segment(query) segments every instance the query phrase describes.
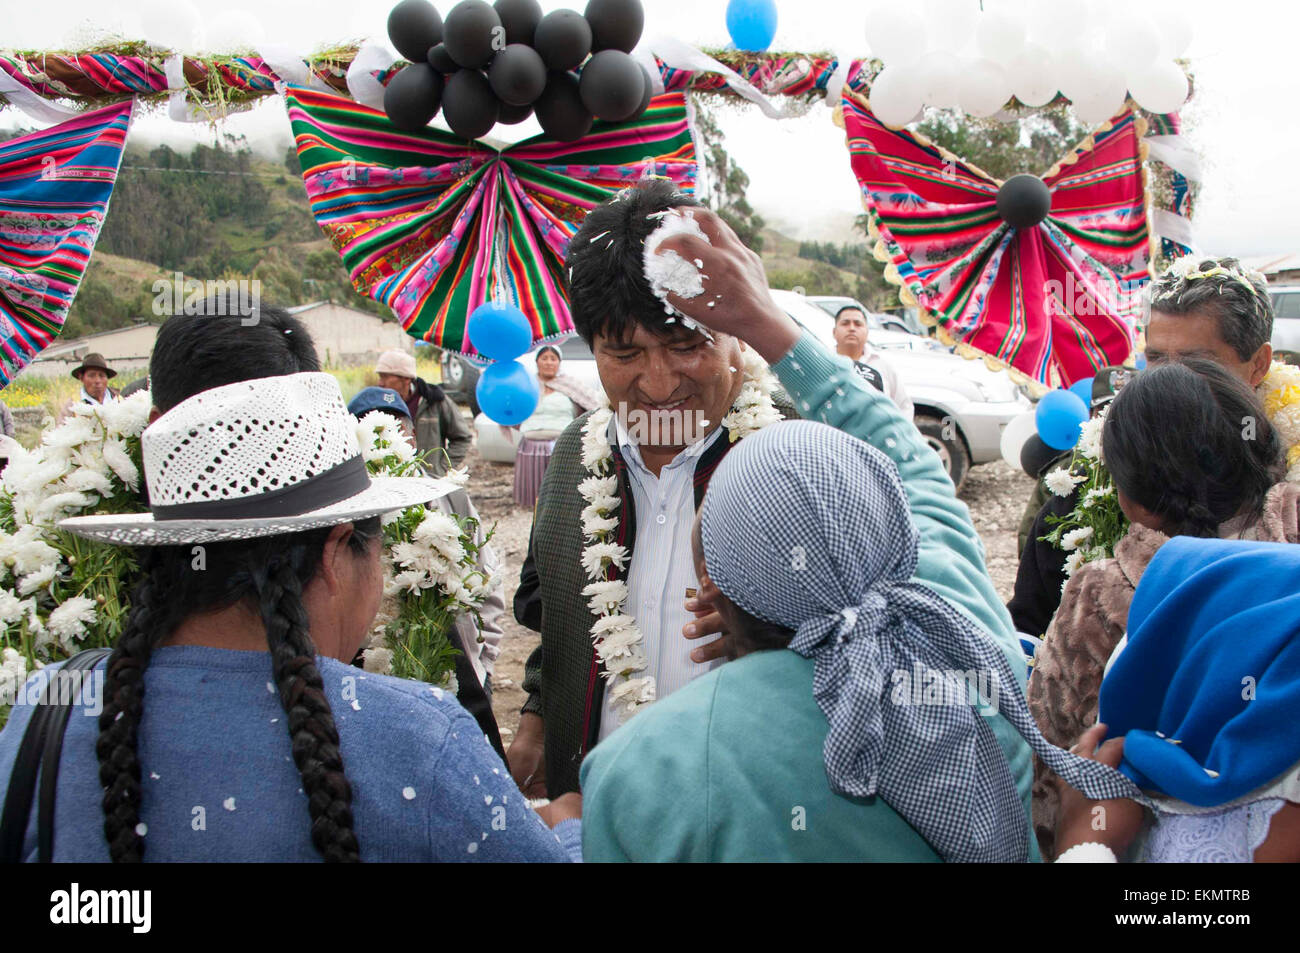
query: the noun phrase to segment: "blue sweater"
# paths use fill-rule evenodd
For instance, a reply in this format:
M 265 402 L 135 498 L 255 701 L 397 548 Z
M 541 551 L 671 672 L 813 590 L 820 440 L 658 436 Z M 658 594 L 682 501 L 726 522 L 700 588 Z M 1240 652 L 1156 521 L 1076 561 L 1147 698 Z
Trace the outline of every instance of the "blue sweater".
M 145 674 L 146 695 L 138 745 L 142 776 L 141 821 L 146 825 L 145 858 L 150 861 L 312 862 L 322 859 L 310 841 L 310 818 L 281 704 L 272 684 L 269 654 L 186 646 L 157 649 Z M 340 750 L 353 793 L 354 826 L 363 861 L 562 861 L 580 858 L 581 822 L 569 820 L 551 831 L 530 808 L 472 717 L 450 695 L 420 683 L 366 673 L 334 659 L 317 659 L 340 736 Z M 69 717 L 60 769 L 55 817 L 55 861 L 108 862 L 95 748 L 99 719 L 90 715 L 102 691 Z M 0 774 L 6 790 L 19 743 L 34 709 L 19 704 L 0 736 Z M 33 807 L 25 848 L 28 860 L 36 856 L 36 811 Z

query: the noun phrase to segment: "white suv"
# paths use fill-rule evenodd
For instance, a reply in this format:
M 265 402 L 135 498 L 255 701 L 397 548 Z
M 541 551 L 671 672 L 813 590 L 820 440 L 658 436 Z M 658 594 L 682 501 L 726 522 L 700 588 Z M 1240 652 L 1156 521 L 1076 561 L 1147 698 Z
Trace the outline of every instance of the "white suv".
M 1269 291 L 1275 314 L 1271 342 L 1277 358 L 1293 364 L 1300 364 L 1300 285 L 1270 287 Z

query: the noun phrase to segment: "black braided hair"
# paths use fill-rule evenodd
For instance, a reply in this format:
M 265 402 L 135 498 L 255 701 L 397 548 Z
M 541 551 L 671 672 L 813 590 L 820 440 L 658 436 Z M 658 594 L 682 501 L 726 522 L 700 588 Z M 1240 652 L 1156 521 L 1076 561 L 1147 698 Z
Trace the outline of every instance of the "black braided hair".
M 292 750 L 308 800 L 313 844 L 327 862 L 358 862 L 360 849 L 352 827 L 351 790 L 339 750 L 339 737 L 316 661 L 301 592 L 317 571 L 331 527 L 296 534 L 206 545 L 204 570 L 192 569 L 192 547 L 157 547 L 143 551 L 144 576 L 133 593 L 128 624 L 109 658 L 96 750 L 103 789 L 104 830 L 113 862 L 139 862 L 144 858 L 144 838 L 138 833 L 141 796 L 137 735 L 143 711 L 145 672 L 154 649 L 165 642 L 187 616 L 244 603 L 260 614 L 265 627 L 273 678 L 286 715 Z M 349 544 L 354 553 L 364 554 L 381 531 L 378 517 L 355 522 Z
M 1143 370 L 1119 392 L 1109 408 L 1103 432 L 1103 458 L 1119 491 L 1163 520 L 1166 535 L 1217 536 L 1221 524 L 1243 514 L 1258 521 L 1268 489 L 1282 477 L 1284 468 L 1281 444 L 1254 392 L 1242 381 L 1213 361 L 1192 358 Z

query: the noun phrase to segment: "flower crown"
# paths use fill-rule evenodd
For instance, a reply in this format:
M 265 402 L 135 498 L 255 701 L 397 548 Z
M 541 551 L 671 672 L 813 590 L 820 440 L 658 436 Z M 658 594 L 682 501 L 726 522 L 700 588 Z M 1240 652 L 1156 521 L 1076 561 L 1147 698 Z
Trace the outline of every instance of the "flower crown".
M 1193 255 L 1186 255 L 1173 262 L 1160 277 L 1158 284 L 1162 284 L 1171 279 L 1178 279 L 1187 282 L 1215 277 L 1225 277 L 1239 282 L 1254 296 L 1261 294 L 1254 281 L 1265 284 L 1265 279 L 1259 272 L 1236 265 L 1225 265 L 1222 260 L 1206 259 Z

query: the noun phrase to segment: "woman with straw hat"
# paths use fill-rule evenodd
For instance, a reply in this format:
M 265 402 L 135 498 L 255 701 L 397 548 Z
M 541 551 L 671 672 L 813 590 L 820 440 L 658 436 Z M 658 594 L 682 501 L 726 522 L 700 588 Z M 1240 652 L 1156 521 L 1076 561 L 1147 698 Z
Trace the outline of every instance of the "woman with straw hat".
M 356 430 L 334 379 L 319 372 L 233 383 L 200 393 L 165 412 L 142 435 L 150 513 L 65 519 L 61 528 L 94 541 L 140 547 L 144 578 L 133 595 L 130 616 L 111 656 L 96 669 L 82 706 L 68 721 L 58 776 L 53 860 L 140 861 L 565 860 L 574 855 L 581 832 L 574 798 L 546 808 L 553 831 L 530 809 L 472 718 L 451 697 L 428 685 L 364 673 L 350 666 L 381 599 L 380 516 L 437 499 L 450 487 L 438 480 L 370 478 L 357 447 Z M 0 777 L 8 784 L 32 707 L 18 706 L 0 739 Z M 36 855 L 37 821 L 28 830 L 22 856 Z

